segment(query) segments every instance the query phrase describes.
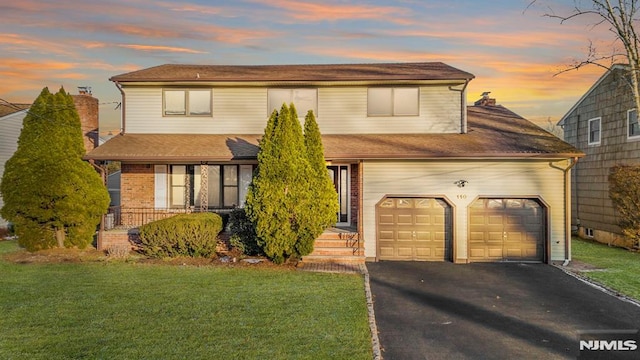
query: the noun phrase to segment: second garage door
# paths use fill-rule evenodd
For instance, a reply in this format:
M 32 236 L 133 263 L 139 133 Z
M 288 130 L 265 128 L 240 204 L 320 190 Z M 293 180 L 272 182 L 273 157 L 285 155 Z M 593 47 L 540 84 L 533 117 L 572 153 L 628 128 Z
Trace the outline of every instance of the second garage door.
M 544 207 L 534 199 L 485 199 L 477 199 L 470 207 L 469 240 L 469 261 L 544 261 L 544 248 L 546 228 L 545 222 Z
M 451 256 L 452 231 L 451 226 L 451 208 L 443 199 L 431 198 L 385 198 L 377 207 L 377 224 L 378 258 L 382 260 L 409 260 L 438 261 L 449 260 Z

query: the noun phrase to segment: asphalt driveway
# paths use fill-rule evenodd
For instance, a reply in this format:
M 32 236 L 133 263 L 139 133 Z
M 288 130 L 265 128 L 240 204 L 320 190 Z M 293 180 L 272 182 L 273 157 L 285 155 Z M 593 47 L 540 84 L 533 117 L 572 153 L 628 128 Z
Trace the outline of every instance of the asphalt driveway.
M 604 293 L 566 274 L 553 266 L 541 264 L 479 263 L 460 265 L 443 262 L 379 262 L 367 264 L 383 359 L 528 359 L 575 358 L 579 356 L 579 331 L 592 330 L 619 330 L 640 329 L 640 307 Z

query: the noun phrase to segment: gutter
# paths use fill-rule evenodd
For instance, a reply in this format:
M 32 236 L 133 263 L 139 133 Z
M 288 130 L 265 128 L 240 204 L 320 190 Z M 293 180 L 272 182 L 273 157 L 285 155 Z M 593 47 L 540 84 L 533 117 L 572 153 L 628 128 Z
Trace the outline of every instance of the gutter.
M 126 104 L 125 97 L 125 92 L 124 92 L 122 87 L 119 82 L 114 80 L 114 83 L 120 92 L 121 94 L 121 123 L 120 134 L 124 134 L 125 124 L 125 118 L 126 114 L 125 109 Z

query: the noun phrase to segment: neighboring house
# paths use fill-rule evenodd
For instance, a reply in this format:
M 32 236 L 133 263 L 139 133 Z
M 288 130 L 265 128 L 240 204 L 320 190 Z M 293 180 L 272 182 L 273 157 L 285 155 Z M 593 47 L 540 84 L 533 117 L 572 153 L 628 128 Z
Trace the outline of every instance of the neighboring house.
M 0 104 L 0 182 L 4 170 L 6 161 L 11 158 L 16 150 L 24 119 L 27 114 L 30 104 Z M 85 148 L 87 152 L 95 148 L 98 143 L 98 99 L 92 97 L 90 92 L 81 91 L 79 95 L 72 95 L 74 103 L 80 117 L 84 141 Z M 0 218 L 0 228 L 5 228 L 8 224 L 6 220 Z M 0 208 L 4 204 L 0 193 Z
M 17 148 L 18 139 L 22 128 L 23 120 L 31 104 L 0 104 L 0 183 L 3 176 L 6 161 L 11 158 Z M 0 216 L 0 228 L 3 229 L 7 228 L 8 222 Z M 0 209 L 4 204 L 1 193 L 0 195 Z
M 592 238 L 605 243 L 626 246 L 630 244 L 621 234 L 621 229 L 617 226 L 619 219 L 615 212 L 609 196 L 609 186 L 608 177 L 611 167 L 619 164 L 640 165 L 640 129 L 637 113 L 629 85 L 625 75 L 626 71 L 625 66 L 617 65 L 604 74 L 594 84 L 564 116 L 558 124 L 564 129 L 564 139 L 585 153 L 585 157 L 575 166 L 572 177 L 572 213 L 571 220 L 580 237 Z
M 97 161 L 121 161 L 121 207 L 114 211 L 116 225 L 136 226 L 161 214 L 183 211 L 225 211 L 242 205 L 257 162 L 258 144 L 270 113 L 284 102 L 294 102 L 301 118 L 310 109 L 314 111 L 322 134 L 327 167 L 339 195 L 340 213 L 336 215 L 340 247 L 353 247 L 351 254 L 362 260 L 417 260 L 465 262 L 486 261 L 564 261 L 570 259 L 569 203 L 570 169 L 582 153 L 565 142 L 485 97 L 475 106 L 466 107 L 466 87 L 475 76 L 442 63 L 246 66 L 163 65 L 111 77 L 123 96 L 122 132 L 86 156 Z M 331 259 L 335 245 L 320 237 L 311 258 Z M 100 245 L 102 249 L 129 238 L 114 231 L 104 231 Z

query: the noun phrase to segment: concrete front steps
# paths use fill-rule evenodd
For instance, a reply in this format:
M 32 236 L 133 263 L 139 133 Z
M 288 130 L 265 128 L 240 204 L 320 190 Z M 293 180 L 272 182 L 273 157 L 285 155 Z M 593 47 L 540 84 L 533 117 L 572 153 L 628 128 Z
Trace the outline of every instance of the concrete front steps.
M 329 228 L 321 236 L 317 238 L 314 244 L 314 251 L 310 254 L 301 258 L 303 263 L 325 262 L 342 263 L 365 263 L 364 249 L 358 233 L 349 229 Z

